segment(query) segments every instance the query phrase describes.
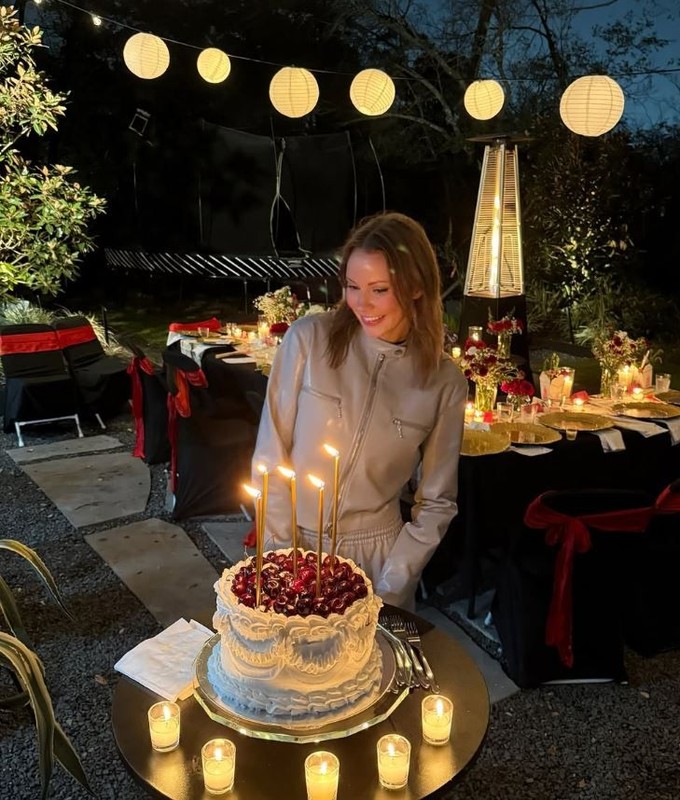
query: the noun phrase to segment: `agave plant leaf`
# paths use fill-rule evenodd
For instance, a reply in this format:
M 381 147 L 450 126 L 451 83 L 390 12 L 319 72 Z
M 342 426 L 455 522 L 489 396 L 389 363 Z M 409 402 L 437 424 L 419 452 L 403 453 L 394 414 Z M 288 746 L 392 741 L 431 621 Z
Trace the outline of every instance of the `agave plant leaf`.
M 89 794 L 94 796 L 95 794 L 90 785 L 80 759 L 73 746 L 61 727 L 57 722 L 56 722 L 54 736 L 54 749 L 55 755 L 60 764 L 87 790 Z
M 0 578 L 0 610 L 12 634 L 22 641 L 26 646 L 31 647 L 33 646 L 24 627 L 14 596 L 10 588 L 1 575 Z
M 8 664 L 16 673 L 28 692 L 36 724 L 38 743 L 39 769 L 42 787 L 42 799 L 46 800 L 54 764 L 54 735 L 56 722 L 50 697 L 44 681 L 39 660 L 35 654 L 18 639 L 0 631 L 0 661 Z
M 55 582 L 48 568 L 36 552 L 19 541 L 7 539 L 0 539 L 0 549 L 5 549 L 16 553 L 24 558 L 33 568 L 43 581 L 52 595 L 66 615 L 73 621 L 73 618 L 66 606 L 63 600 Z

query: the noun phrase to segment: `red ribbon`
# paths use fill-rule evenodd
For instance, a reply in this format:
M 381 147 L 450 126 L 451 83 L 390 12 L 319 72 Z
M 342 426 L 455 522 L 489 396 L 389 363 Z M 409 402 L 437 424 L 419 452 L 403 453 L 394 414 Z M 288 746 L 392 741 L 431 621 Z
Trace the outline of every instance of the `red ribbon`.
M 46 331 L 48 332 L 7 334 L 0 336 L 0 355 L 9 355 L 61 350 L 60 344 L 55 331 Z
M 673 491 L 670 485 L 664 489 L 658 497 L 655 503 L 655 509 L 657 514 L 668 514 L 680 512 L 680 491 Z
M 191 417 L 189 385 L 201 388 L 206 388 L 208 383 L 204 373 L 201 369 L 189 372 L 179 369 L 173 369 L 176 390 L 175 394 L 168 394 L 167 402 L 168 414 L 168 435 L 171 451 L 170 474 L 170 487 L 173 495 L 176 487 L 177 441 L 177 414 L 185 418 Z
M 204 327 L 214 331 L 219 330 L 221 323 L 215 317 L 205 321 L 186 323 L 176 322 L 169 324 L 169 332 L 192 331 L 198 330 L 199 327 Z
M 546 625 L 546 644 L 557 648 L 561 662 L 571 669 L 574 660 L 572 632 L 573 626 L 573 599 L 572 582 L 574 553 L 586 553 L 591 547 L 590 526 L 598 530 L 612 532 L 644 532 L 656 510 L 653 506 L 577 516 L 571 516 L 552 510 L 543 504 L 543 494 L 530 503 L 523 520 L 528 527 L 546 530 L 546 544 L 551 545 L 561 544 L 556 560 L 553 592 Z
M 92 341 L 97 338 L 92 327 L 88 324 L 77 327 L 61 329 L 57 329 L 56 332 L 60 346 L 63 349 L 67 347 Z
M 154 370 L 153 365 L 148 358 L 144 357 L 134 356 L 126 369 L 131 378 L 132 388 L 132 411 L 135 422 L 135 445 L 133 451 L 133 457 L 144 458 L 145 454 L 144 446 L 145 442 L 145 437 L 143 413 L 143 389 L 139 370 L 144 371 L 147 375 L 152 375 Z

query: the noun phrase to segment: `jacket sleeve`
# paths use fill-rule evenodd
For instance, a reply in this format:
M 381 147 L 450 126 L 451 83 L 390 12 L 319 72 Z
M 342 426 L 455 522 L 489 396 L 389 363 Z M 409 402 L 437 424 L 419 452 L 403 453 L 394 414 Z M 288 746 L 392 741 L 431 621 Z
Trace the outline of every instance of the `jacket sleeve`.
M 413 609 L 415 592 L 422 572 L 446 532 L 450 522 L 457 512 L 458 464 L 463 432 L 467 384 L 462 375 L 456 370 L 452 387 L 443 397 L 436 424 L 422 446 L 421 479 L 415 494 L 415 503 L 412 510 L 412 521 L 404 525 L 391 550 L 376 583 L 376 591 L 386 603 Z
M 286 333 L 277 351 L 270 374 L 252 464 L 252 485 L 261 489 L 262 476 L 258 470 L 258 465 L 263 465 L 270 471 L 266 515 L 265 549 L 291 546 L 291 515 L 290 482 L 277 472 L 277 466 L 289 466 L 297 413 L 299 392 L 302 385 L 307 348 L 299 324 L 295 322 Z

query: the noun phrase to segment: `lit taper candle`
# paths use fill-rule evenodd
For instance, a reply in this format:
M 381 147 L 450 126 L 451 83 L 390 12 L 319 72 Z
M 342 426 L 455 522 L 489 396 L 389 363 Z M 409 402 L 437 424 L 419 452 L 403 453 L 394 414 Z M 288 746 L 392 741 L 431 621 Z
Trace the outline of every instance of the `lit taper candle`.
M 256 606 L 260 605 L 261 581 L 262 566 L 263 560 L 264 528 L 262 523 L 263 519 L 263 512 L 262 493 L 258 490 L 244 483 L 243 489 L 254 499 L 256 512 Z
M 291 536 L 293 552 L 293 576 L 297 577 L 298 534 L 297 523 L 297 501 L 296 474 L 294 470 L 279 465 L 277 468 L 280 474 L 289 479 L 290 483 L 291 507 L 291 516 L 292 532 Z
M 324 494 L 325 482 L 314 476 L 308 473 L 308 477 L 311 482 L 318 490 L 318 523 L 317 546 L 317 564 L 316 587 L 316 595 L 318 598 L 321 594 L 321 577 L 323 534 L 324 502 Z
M 332 569 L 335 565 L 335 561 L 337 542 L 337 522 L 338 510 L 339 488 L 339 463 L 340 455 L 338 450 L 328 444 L 324 444 L 324 451 L 334 459 L 333 490 L 332 515 L 330 560 Z

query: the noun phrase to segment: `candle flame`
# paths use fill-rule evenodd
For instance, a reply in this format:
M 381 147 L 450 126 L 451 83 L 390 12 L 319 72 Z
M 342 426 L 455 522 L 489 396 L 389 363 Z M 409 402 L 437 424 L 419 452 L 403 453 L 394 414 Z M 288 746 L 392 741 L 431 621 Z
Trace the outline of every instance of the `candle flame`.
M 169 720 L 171 717 L 171 711 L 169 707 L 169 706 L 164 704 L 162 708 L 163 714 L 165 720 Z
M 323 447 L 327 454 L 331 456 L 336 458 L 340 455 L 338 450 L 328 444 L 324 444 Z
M 214 757 L 216 761 L 221 761 L 223 757 L 222 749 L 219 747 L 217 747 L 214 752 Z
M 323 775 L 327 774 L 328 770 L 328 764 L 326 761 L 322 761 L 319 766 L 319 770 L 322 775 Z
M 316 488 L 321 489 L 325 488 L 325 482 L 311 474 L 307 474 L 310 481 Z
M 295 478 L 296 474 L 294 470 L 287 468 L 283 466 L 278 466 L 277 469 L 280 474 L 289 479 Z
M 263 475 L 268 474 L 268 470 L 266 466 L 263 464 L 258 464 L 256 468 L 258 472 L 259 472 Z
M 391 742 L 389 742 L 387 748 L 389 758 L 390 757 L 394 757 L 396 754 L 396 750 L 394 744 Z
M 261 496 L 261 492 L 258 490 L 252 487 L 247 484 L 243 484 L 244 489 L 249 495 L 255 499 L 259 499 Z
M 435 704 L 435 712 L 437 716 L 443 716 L 444 712 L 444 705 L 442 700 L 438 699 Z

